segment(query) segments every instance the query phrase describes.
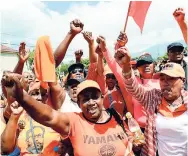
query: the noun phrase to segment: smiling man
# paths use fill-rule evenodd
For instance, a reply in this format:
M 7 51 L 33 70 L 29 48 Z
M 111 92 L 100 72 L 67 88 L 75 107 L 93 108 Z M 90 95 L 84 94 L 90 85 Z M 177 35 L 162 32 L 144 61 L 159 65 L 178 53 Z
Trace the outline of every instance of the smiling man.
M 151 55 L 147 53 L 142 55 L 138 58 L 136 65 L 137 68 L 140 74 L 140 77 L 144 79 L 151 79 L 154 73 L 154 61 Z
M 188 89 L 188 85 L 187 81 L 188 75 L 188 67 L 187 63 L 184 59 L 184 48 L 183 44 L 182 44 L 178 42 L 175 42 L 171 43 L 169 46 L 168 44 L 167 50 L 168 58 L 169 62 L 172 62 L 180 64 L 183 68 L 185 72 L 186 79 L 184 85 L 186 90 Z

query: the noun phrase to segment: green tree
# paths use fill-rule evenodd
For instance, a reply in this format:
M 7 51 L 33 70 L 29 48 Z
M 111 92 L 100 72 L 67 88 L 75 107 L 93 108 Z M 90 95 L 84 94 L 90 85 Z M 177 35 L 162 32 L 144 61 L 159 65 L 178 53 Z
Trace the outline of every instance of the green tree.
M 81 62 L 83 65 L 84 63 L 85 68 L 89 68 L 88 67 L 90 63 L 89 59 L 87 57 L 86 59 L 82 59 Z
M 157 58 L 157 60 L 167 60 L 168 58 L 168 56 L 166 52 L 164 55 Z

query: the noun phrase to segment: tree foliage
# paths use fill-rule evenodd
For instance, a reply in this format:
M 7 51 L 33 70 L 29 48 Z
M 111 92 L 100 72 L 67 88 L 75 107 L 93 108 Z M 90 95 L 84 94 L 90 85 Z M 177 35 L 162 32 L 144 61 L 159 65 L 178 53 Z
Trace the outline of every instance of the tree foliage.
M 64 74 L 66 75 L 68 72 L 68 67 L 72 64 L 76 62 L 72 60 L 67 63 L 63 63 L 63 62 L 58 66 L 60 67 L 56 68 L 56 73 L 58 76 Z M 32 70 L 32 67 L 34 59 L 34 50 L 30 52 L 30 55 L 27 61 L 27 68 L 30 70 Z M 89 64 L 89 60 L 87 57 L 86 59 L 82 59 L 81 62 L 83 65 L 84 63 L 85 68 L 88 68 Z
M 168 58 L 168 56 L 166 52 L 164 55 L 157 58 L 157 61 L 163 60 L 167 60 Z

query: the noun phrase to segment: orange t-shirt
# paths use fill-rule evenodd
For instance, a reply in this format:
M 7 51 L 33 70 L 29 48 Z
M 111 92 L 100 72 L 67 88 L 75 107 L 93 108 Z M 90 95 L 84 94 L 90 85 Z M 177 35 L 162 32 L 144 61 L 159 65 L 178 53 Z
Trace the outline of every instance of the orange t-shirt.
M 125 152 L 129 149 L 129 151 L 132 155 L 132 149 L 130 149 L 130 141 L 128 144 L 128 139 L 127 135 L 123 132 L 123 130 L 117 123 L 113 117 L 109 118 L 111 119 L 105 123 L 93 123 L 89 121 L 88 121 L 83 117 L 82 113 L 66 113 L 69 118 L 70 122 L 70 126 L 69 137 L 71 141 L 72 145 L 74 149 L 74 155 L 77 156 L 105 156 L 109 155 L 118 156 L 124 156 Z
M 33 130 L 34 134 L 32 135 L 30 120 L 31 118 L 24 112 L 23 112 L 19 119 L 18 124 L 23 123 L 25 123 L 25 128 L 22 130 L 21 130 L 19 135 L 17 144 L 21 151 L 21 156 L 25 156 L 32 155 L 30 151 L 35 150 L 35 146 L 34 145 L 32 136 L 34 136 L 37 148 L 40 153 L 43 153 L 47 146 L 49 147 L 50 144 L 54 146 L 54 147 L 57 146 L 50 143 L 52 142 L 61 140 L 60 139 L 60 135 L 56 132 L 50 128 L 42 125 L 38 123 L 32 119 L 32 123 L 34 131 Z M 45 155 L 47 156 L 51 156 L 51 154 L 49 153 Z M 33 154 L 36 155 L 40 155 L 38 154 Z M 51 147 L 52 149 L 54 148 L 52 147 Z

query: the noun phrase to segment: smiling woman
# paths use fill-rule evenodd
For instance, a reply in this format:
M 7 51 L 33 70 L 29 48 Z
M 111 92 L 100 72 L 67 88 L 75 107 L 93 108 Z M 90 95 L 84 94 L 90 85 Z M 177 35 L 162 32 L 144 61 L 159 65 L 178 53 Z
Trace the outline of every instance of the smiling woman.
M 107 154 L 119 156 L 120 155 L 133 155 L 132 148 L 132 141 L 129 139 L 133 137 L 132 136 L 127 128 L 127 125 L 122 122 L 121 118 L 117 119 L 112 111 L 104 110 L 103 107 L 103 99 L 101 96 L 101 91 L 99 85 L 95 82 L 91 80 L 86 80 L 82 82 L 78 85 L 77 93 L 78 103 L 83 112 L 77 113 L 61 113 L 57 111 L 46 105 L 43 105 L 25 92 L 23 90 L 17 77 L 8 77 L 14 81 L 14 87 L 17 89 L 16 94 L 12 88 L 12 94 L 20 104 L 34 120 L 44 125 L 52 128 L 63 136 L 69 137 L 71 141 L 72 145 L 74 149 L 74 155 L 99 155 L 104 156 Z M 88 150 L 82 150 L 86 148 Z
M 116 61 L 121 63 L 123 70 L 123 74 L 127 91 L 134 96 L 137 100 L 141 102 L 144 107 L 146 111 L 147 123 L 146 122 L 145 133 L 146 143 L 143 147 L 142 151 L 142 155 L 156 155 L 157 150 L 160 156 L 176 156 L 177 154 L 182 155 L 187 155 L 187 146 L 188 142 L 187 138 L 188 112 L 187 114 L 188 96 L 188 92 L 184 90 L 185 73 L 183 68 L 179 64 L 173 63 L 166 63 L 163 69 L 158 74 L 160 78 L 160 85 L 161 89 L 158 89 L 150 87 L 145 87 L 141 84 L 139 84 L 131 68 L 129 63 L 131 59 L 130 55 L 127 49 L 125 48 L 121 50 L 121 54 L 124 56 L 121 58 L 116 57 Z

